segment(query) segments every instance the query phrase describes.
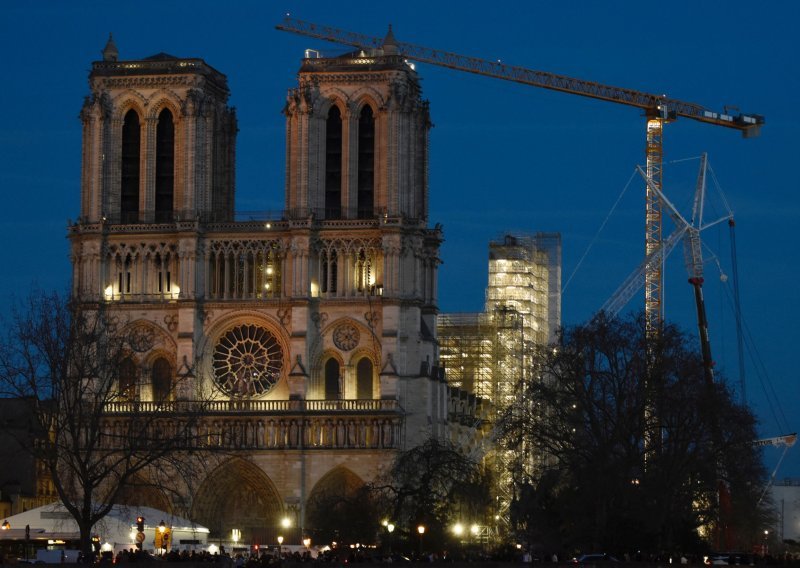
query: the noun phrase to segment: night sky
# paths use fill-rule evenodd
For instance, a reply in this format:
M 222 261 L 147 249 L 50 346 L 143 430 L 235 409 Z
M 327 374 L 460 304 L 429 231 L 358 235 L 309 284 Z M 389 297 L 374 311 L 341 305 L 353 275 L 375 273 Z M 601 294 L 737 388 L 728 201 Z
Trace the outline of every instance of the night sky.
M 682 119 L 665 127 L 665 190 L 686 215 L 690 210 L 699 154 L 707 151 L 714 176 L 736 218 L 741 301 L 747 335 L 745 395 L 759 417 L 761 436 L 797 432 L 800 395 L 797 367 L 798 267 L 798 145 L 800 76 L 799 3 L 791 1 L 760 3 L 745 1 L 647 3 L 635 2 L 422 2 L 352 3 L 289 1 L 192 2 L 6 2 L 0 20 L 4 81 L 0 94 L 0 182 L 6 203 L 0 212 L 0 237 L 6 245 L 6 269 L 0 283 L 1 311 L 7 311 L 13 295 L 24 297 L 30 288 L 67 289 L 69 274 L 66 222 L 78 216 L 81 143 L 80 107 L 88 92 L 87 75 L 112 31 L 122 59 L 141 59 L 162 51 L 180 57 L 199 57 L 227 75 L 240 126 L 237 150 L 237 211 L 279 211 L 283 208 L 285 155 L 283 106 L 306 47 L 334 56 L 346 48 L 274 30 L 284 14 L 380 37 L 392 23 L 397 40 L 690 101 L 721 113 L 726 105 L 767 117 L 760 138 L 745 139 L 736 131 Z M 644 184 L 638 177 L 628 184 L 637 164 L 644 162 L 645 120 L 637 109 L 418 63 L 425 96 L 431 102 L 430 222 L 443 224 L 446 239 L 441 252 L 440 305 L 444 313 L 483 310 L 489 240 L 508 232 L 560 231 L 563 244 L 563 324 L 577 324 L 591 316 L 644 257 Z M 735 328 L 729 294 L 731 262 L 727 224 L 703 234 L 710 333 L 717 369 L 741 396 Z M 665 302 L 667 318 L 695 333 L 693 296 L 679 248 L 667 263 Z M 777 477 L 800 477 L 800 445 L 791 449 Z M 709 201 L 707 220 L 725 213 L 718 194 Z M 782 450 L 766 449 L 765 462 L 772 472 Z M 639 294 L 628 309 L 639 309 L 643 298 Z

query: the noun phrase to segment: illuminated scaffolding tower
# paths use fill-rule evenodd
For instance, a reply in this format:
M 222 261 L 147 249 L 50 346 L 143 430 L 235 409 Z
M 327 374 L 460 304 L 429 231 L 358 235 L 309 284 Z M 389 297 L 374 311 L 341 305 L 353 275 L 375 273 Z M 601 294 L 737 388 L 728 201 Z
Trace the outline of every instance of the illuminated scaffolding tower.
M 445 370 L 448 383 L 491 402 L 493 409 L 489 416 L 492 421 L 516 399 L 519 381 L 529 376 L 535 369 L 537 353 L 555 339 L 561 316 L 561 235 L 554 233 L 538 233 L 534 235 L 505 235 L 489 244 L 488 282 L 484 313 L 441 314 L 438 319 L 439 359 Z M 510 488 L 513 482 L 510 475 L 512 458 L 529 474 L 535 463 L 533 456 L 513 456 L 493 451 L 494 439 L 490 433 L 481 445 L 481 455 L 494 470 L 499 500 L 508 503 Z M 498 513 L 502 514 L 504 507 L 500 505 Z

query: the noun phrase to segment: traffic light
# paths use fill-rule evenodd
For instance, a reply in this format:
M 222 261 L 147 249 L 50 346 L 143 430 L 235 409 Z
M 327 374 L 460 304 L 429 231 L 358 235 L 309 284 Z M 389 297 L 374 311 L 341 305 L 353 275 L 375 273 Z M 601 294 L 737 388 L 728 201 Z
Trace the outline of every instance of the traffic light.
M 137 531 L 141 533 L 145 532 L 144 531 L 144 521 L 145 521 L 144 517 L 140 516 L 138 516 L 136 520 L 137 526 Z

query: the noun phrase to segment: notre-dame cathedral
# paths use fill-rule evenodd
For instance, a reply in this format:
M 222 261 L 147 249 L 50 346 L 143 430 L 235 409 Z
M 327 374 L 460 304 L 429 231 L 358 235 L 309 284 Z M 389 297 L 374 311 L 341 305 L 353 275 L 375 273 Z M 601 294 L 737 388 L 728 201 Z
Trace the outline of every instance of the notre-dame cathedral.
M 70 228 L 74 299 L 91 310 L 101 305 L 119 326 L 146 338 L 119 369 L 119 397 L 142 404 L 209 397 L 208 418 L 230 455 L 178 498 L 156 492 L 142 496 L 147 505 L 185 515 L 222 536 L 234 526 L 253 539 L 288 513 L 300 527 L 314 494 L 327 488 L 359 485 L 384 472 L 398 451 L 432 438 L 456 440 L 470 437 L 467 417 L 480 410 L 474 398 L 448 387 L 437 364 L 437 272 L 442 231 L 428 221 L 428 160 L 429 112 L 416 71 L 398 54 L 390 34 L 382 49 L 330 58 L 304 58 L 283 110 L 286 118 L 285 210 L 277 219 L 237 220 L 234 209 L 237 118 L 230 105 L 226 77 L 201 59 L 159 55 L 137 60 L 121 59 L 111 38 L 89 73 L 90 92 L 81 111 L 83 134 L 80 218 Z

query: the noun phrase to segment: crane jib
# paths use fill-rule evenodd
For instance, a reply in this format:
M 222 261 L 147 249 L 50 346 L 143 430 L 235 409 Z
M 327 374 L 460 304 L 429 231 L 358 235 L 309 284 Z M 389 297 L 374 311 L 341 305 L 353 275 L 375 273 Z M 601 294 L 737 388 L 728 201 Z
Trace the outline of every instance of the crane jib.
M 682 117 L 739 130 L 747 137 L 757 135 L 760 127 L 765 121 L 763 116 L 752 114 L 735 114 L 711 111 L 701 105 L 626 88 L 616 87 L 557 74 L 504 64 L 499 61 L 487 60 L 434 49 L 404 42 L 396 42 L 398 54 L 416 61 L 563 92 L 640 108 L 650 116 L 672 119 Z M 383 47 L 384 39 L 286 17 L 281 25 L 276 26 L 277 29 L 364 49 L 375 49 Z

